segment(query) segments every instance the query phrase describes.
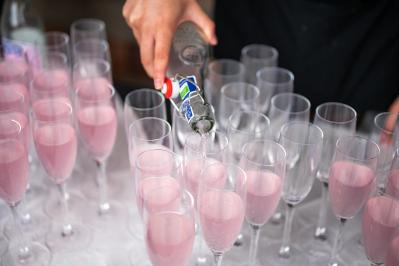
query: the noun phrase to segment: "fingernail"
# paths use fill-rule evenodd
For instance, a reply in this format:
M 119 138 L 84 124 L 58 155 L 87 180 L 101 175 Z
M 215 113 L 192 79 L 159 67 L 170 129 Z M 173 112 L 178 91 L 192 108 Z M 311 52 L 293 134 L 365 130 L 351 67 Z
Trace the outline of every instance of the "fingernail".
M 154 84 L 155 88 L 159 90 L 162 89 L 163 84 L 163 80 L 158 78 L 157 78 L 154 80 Z

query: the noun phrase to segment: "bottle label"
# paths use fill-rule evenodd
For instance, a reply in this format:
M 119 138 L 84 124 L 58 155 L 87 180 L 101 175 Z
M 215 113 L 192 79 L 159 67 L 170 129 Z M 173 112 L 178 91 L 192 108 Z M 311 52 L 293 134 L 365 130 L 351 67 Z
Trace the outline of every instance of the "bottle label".
M 184 115 L 186 120 L 187 120 L 189 124 L 194 116 L 193 110 L 191 105 L 190 104 L 190 100 L 188 97 L 187 99 L 183 101 L 181 106 L 182 112 Z
M 179 94 L 182 101 L 186 100 L 189 96 L 191 92 L 196 91 L 197 91 L 196 83 L 196 79 L 195 76 L 188 76 L 185 78 L 180 80 L 179 83 Z

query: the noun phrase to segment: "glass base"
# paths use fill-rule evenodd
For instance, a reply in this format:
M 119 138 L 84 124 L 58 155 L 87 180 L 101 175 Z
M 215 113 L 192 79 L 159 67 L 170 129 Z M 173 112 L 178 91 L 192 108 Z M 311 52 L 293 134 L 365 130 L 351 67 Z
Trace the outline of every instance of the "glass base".
M 91 244 L 93 237 L 92 230 L 88 227 L 82 225 L 78 223 L 72 221 L 71 223 L 73 232 L 69 235 L 64 235 L 62 231 L 62 224 L 54 224 L 52 230 L 46 237 L 46 245 L 50 248 L 52 252 L 56 253 L 57 252 L 61 252 L 80 251 L 86 248 Z
M 22 212 L 21 214 L 23 215 L 19 224 L 25 237 L 27 237 L 33 241 L 42 241 L 50 229 L 51 224 L 50 223 L 50 219 L 45 215 L 39 212 L 34 212 L 26 213 Z M 9 217 L 4 226 L 3 232 L 5 236 L 9 239 L 15 239 L 15 236 L 18 235 L 17 229 L 16 229 L 14 221 L 12 217 Z
M 11 244 L 8 251 L 2 258 L 2 266 L 49 266 L 51 261 L 51 254 L 49 250 L 45 247 L 40 244 L 35 242 L 31 242 L 29 248 L 29 254 L 22 256 L 20 250 L 20 246 L 16 244 Z
M 68 211 L 69 215 L 78 220 L 82 217 L 87 214 L 88 207 L 87 205 L 87 201 L 81 193 L 77 191 L 68 191 L 69 198 L 68 199 Z M 45 213 L 53 219 L 58 219 L 59 217 L 63 217 L 63 213 L 64 211 L 60 196 L 58 191 L 53 191 L 50 195 L 45 204 L 44 209 Z
M 309 256 L 302 250 L 295 246 L 291 245 L 290 248 L 290 254 L 287 258 L 279 256 L 278 252 L 281 246 L 281 243 L 275 243 L 264 248 L 265 252 L 261 252 L 265 254 L 260 258 L 260 262 L 264 265 L 287 266 L 309 266 L 310 262 Z M 319 266 L 325 266 L 320 264 Z
M 90 209 L 86 210 L 86 214 L 83 216 L 83 220 L 88 222 L 103 232 L 104 227 L 111 226 L 117 226 L 118 224 L 121 226 L 126 226 L 126 222 L 128 218 L 128 210 L 126 206 L 119 202 L 115 201 L 109 201 L 109 209 L 100 210 L 100 206 L 90 201 Z

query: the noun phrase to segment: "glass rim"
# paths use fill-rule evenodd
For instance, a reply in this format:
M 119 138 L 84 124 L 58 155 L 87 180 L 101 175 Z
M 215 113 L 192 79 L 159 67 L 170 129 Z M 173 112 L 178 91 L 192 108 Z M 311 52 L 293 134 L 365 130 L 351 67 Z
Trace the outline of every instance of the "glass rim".
M 257 118 L 263 118 L 267 125 L 265 129 L 270 128 L 271 123 L 270 118 L 269 118 L 264 114 L 263 113 L 252 110 L 245 110 L 240 109 L 236 110 L 229 116 L 228 121 L 228 129 L 232 130 L 236 132 L 247 132 L 246 130 L 242 130 L 235 128 L 229 126 L 232 125 L 232 120 L 235 115 L 240 114 L 246 113 L 249 114 L 256 114 L 257 116 Z M 255 132 L 259 132 L 264 130 L 255 130 Z
M 280 137 L 285 139 L 291 142 L 292 143 L 304 146 L 308 146 L 315 145 L 319 143 L 323 144 L 324 134 L 321 128 L 318 126 L 310 122 L 306 122 L 294 120 L 288 122 L 283 125 L 280 131 Z M 319 132 L 319 136 L 318 141 L 312 141 L 316 139 L 314 138 L 307 138 L 310 140 L 307 142 L 300 142 L 292 139 L 288 137 L 283 133 L 286 133 L 289 127 L 294 125 L 307 125 L 309 129 L 310 128 L 315 129 L 315 132 Z
M 259 96 L 260 92 L 258 87 L 252 84 L 244 82 L 239 81 L 237 82 L 231 82 L 226 84 L 222 86 L 221 91 L 221 96 L 225 97 L 227 99 L 232 102 L 238 103 L 239 102 L 247 102 L 256 101 Z M 241 92 L 243 89 L 248 90 L 249 88 L 251 89 L 255 92 L 255 96 L 249 99 L 242 100 L 234 98 L 231 97 L 225 94 L 225 91 L 229 89 L 230 88 L 235 88 L 235 86 L 245 86 L 245 88 L 240 88 Z
M 387 129 L 384 127 L 383 129 L 377 121 L 379 118 L 384 117 L 384 122 L 386 122 L 386 118 L 390 117 L 391 116 L 397 116 L 397 123 L 399 120 L 399 113 L 385 112 L 380 112 L 382 113 L 378 113 L 374 118 L 374 125 L 385 134 L 388 135 L 394 135 L 395 129 L 395 128 L 392 130 Z
M 80 48 L 82 47 L 80 46 L 86 47 L 84 46 L 88 44 L 88 45 L 92 44 L 99 45 L 96 47 L 101 47 L 105 53 L 106 52 L 109 50 L 109 45 L 108 41 L 101 39 L 90 38 L 88 39 L 82 39 L 76 42 L 73 46 L 74 53 L 88 53 L 92 52 L 87 50 L 91 50 L 92 47 L 88 47 L 91 49 L 84 49 L 84 51 L 77 49 Z
M 46 46 L 50 48 L 57 48 L 65 46 L 69 47 L 68 46 L 68 44 L 70 40 L 70 38 L 68 34 L 64 32 L 60 31 L 47 31 L 46 33 L 45 31 Z M 52 41 L 55 37 L 63 42 L 58 43 L 48 44 L 49 37 Z
M 137 119 L 130 123 L 129 128 L 129 138 L 132 136 L 134 128 L 136 128 L 136 125 L 142 122 L 143 121 L 151 120 L 155 120 L 162 123 L 165 129 L 166 127 L 168 133 L 158 138 L 154 138 L 150 140 L 148 139 L 146 139 L 136 135 L 135 138 L 139 139 L 137 140 L 152 141 L 150 142 L 161 140 L 168 136 L 172 135 L 172 131 L 170 123 L 166 120 L 161 118 L 155 117 L 145 117 Z
M 103 31 L 101 30 L 105 29 L 105 22 L 102 20 L 94 18 L 82 18 L 75 20 L 71 25 L 71 29 L 78 31 L 87 31 L 83 29 L 80 29 L 78 26 L 82 24 L 89 24 L 97 26 L 95 29 L 92 30 L 97 31 Z
M 268 164 L 256 162 L 253 160 L 249 159 L 246 151 L 249 149 L 250 145 L 255 145 L 258 147 L 262 145 L 264 148 L 266 144 L 272 144 L 270 145 L 277 148 L 277 152 L 281 154 L 278 155 L 282 155 L 282 157 L 285 161 L 287 154 L 287 153 L 284 147 L 279 143 L 273 140 L 267 139 L 260 139 L 258 140 L 253 140 L 244 144 L 242 151 L 242 156 L 243 156 L 249 161 L 253 164 L 257 166 L 266 166 L 268 167 L 275 166 L 277 163 Z
M 220 130 L 216 130 L 210 133 L 211 134 L 216 134 L 220 137 L 218 138 L 223 138 L 223 144 L 219 151 L 218 152 L 214 152 L 210 151 L 207 149 L 206 154 L 210 154 L 211 155 L 216 154 L 219 152 L 223 152 L 228 147 L 229 141 L 227 135 L 227 134 Z M 199 134 L 194 132 L 192 132 L 188 134 L 185 140 L 184 145 L 189 147 L 192 151 L 193 150 L 197 152 L 201 152 L 201 148 L 198 149 L 194 146 L 198 146 L 191 143 L 189 143 L 189 140 L 195 137 L 199 137 L 201 138 Z
M 96 65 L 100 65 L 104 68 L 99 70 L 102 70 L 100 71 L 94 76 L 87 77 L 83 77 L 80 79 L 86 79 L 100 77 L 105 77 L 110 75 L 111 69 L 111 64 L 107 60 L 100 58 L 90 58 L 89 60 L 85 61 L 79 61 L 73 64 L 73 71 L 72 76 L 76 75 L 75 74 L 75 71 L 78 71 L 82 65 L 83 69 L 85 68 L 84 65 L 88 63 L 95 63 Z
M 304 96 L 296 93 L 287 92 L 283 92 L 275 95 L 271 98 L 271 105 L 275 107 L 278 110 L 282 112 L 287 113 L 297 114 L 304 113 L 310 110 L 311 106 L 310 100 Z M 274 104 L 277 98 L 285 96 L 286 95 L 288 95 L 292 97 L 293 98 L 299 99 L 305 102 L 306 103 L 306 107 L 304 110 L 298 111 L 289 111 L 282 109 Z
M 323 121 L 332 124 L 347 124 L 351 123 L 357 119 L 357 113 L 355 109 L 349 105 L 339 102 L 326 102 L 317 106 L 315 112 L 315 116 L 316 116 Z M 353 116 L 350 120 L 344 121 L 336 121 L 330 120 L 325 118 L 319 114 L 321 108 L 325 108 L 327 106 L 339 106 L 351 111 L 353 115 Z
M 212 61 L 208 64 L 208 72 L 212 72 L 213 75 L 228 77 L 231 77 L 239 75 L 244 75 L 245 73 L 245 66 L 240 61 L 232 59 L 224 58 L 220 58 L 222 59 L 216 59 Z M 216 64 L 224 65 L 227 64 L 233 64 L 238 67 L 238 71 L 235 73 L 222 73 L 219 71 L 217 71 L 214 69 Z
M 40 101 L 45 102 L 55 102 L 55 101 L 64 105 L 67 106 L 68 110 L 67 115 L 68 115 L 68 119 L 70 119 L 74 120 L 73 117 L 73 109 L 72 104 L 62 100 L 60 99 L 62 98 L 58 97 L 56 98 L 52 98 L 40 99 Z M 53 119 L 48 120 L 44 119 L 40 119 L 35 113 L 33 109 L 29 111 L 31 112 L 30 113 L 33 121 L 42 122 L 42 123 L 51 124 L 61 121 L 65 121 L 66 117 L 61 116 Z M 73 127 L 75 126 L 73 125 L 72 125 Z
M 254 60 L 258 61 L 271 60 L 276 60 L 278 57 L 278 53 L 277 49 L 271 46 L 263 44 L 249 44 L 245 46 L 244 46 L 241 51 L 241 56 L 246 56 L 251 59 Z M 253 49 L 262 49 L 266 51 L 266 50 L 271 52 L 271 56 L 269 57 L 260 57 L 262 58 L 251 56 L 249 53 L 250 49 L 251 51 Z
M 211 163 L 206 165 L 203 169 L 201 173 L 201 178 L 207 172 L 205 171 L 215 165 L 223 165 L 224 168 L 235 168 L 239 172 L 241 173 L 243 178 L 242 185 L 241 187 L 246 187 L 247 181 L 247 175 L 245 171 L 239 166 L 237 164 L 231 163 L 225 163 L 217 161 L 218 162 L 213 162 Z M 223 191 L 230 190 L 225 188 L 224 186 L 219 188 L 209 185 L 205 181 L 201 180 L 199 184 L 199 187 L 204 186 L 210 189 L 219 191 Z
M 26 100 L 24 94 L 18 91 L 13 91 L 19 96 L 16 102 L 22 106 L 26 104 Z M 1 108 L 0 110 L 0 114 L 2 113 L 6 113 L 14 111 L 18 109 L 18 108 L 13 107 L 9 107 L 5 109 Z M 20 84 L 18 83 L 10 82 L 12 83 L 5 83 L 3 84 L 9 85 L 16 84 Z M 0 82 L 0 85 L 4 83 Z M 25 85 L 20 85 L 23 86 Z
M 260 79 L 260 82 L 265 83 L 269 85 L 280 86 L 289 84 L 294 82 L 295 78 L 293 73 L 290 70 L 283 68 L 275 66 L 267 66 L 269 67 L 264 67 L 260 69 L 256 72 L 256 75 L 257 79 Z M 286 81 L 282 82 L 272 82 L 268 80 L 266 80 L 261 76 L 265 74 L 266 73 L 271 72 L 273 71 L 277 71 L 284 74 L 285 75 L 290 78 Z
M 141 151 L 136 155 L 135 160 L 135 167 L 140 170 L 146 169 L 144 167 L 140 162 L 139 158 L 140 158 L 145 154 L 150 152 L 159 151 L 168 153 L 169 156 L 170 154 L 170 158 L 173 158 L 173 169 L 177 168 L 176 165 L 177 162 L 178 164 L 178 155 L 167 147 L 164 148 L 166 149 L 160 148 L 154 148 L 148 149 Z
M 83 90 L 81 89 L 83 88 L 79 88 L 75 90 L 76 99 L 78 102 L 91 103 L 98 103 L 112 101 L 114 98 L 116 93 L 116 89 L 114 87 L 111 83 L 107 83 L 106 86 L 109 90 L 112 93 L 105 99 L 92 99 L 94 100 L 88 99 L 83 99 L 79 97 L 79 91 Z M 84 80 L 89 80 L 94 78 L 88 78 Z
M 336 143 L 335 148 L 338 151 L 344 156 L 354 161 L 363 162 L 375 159 L 378 159 L 380 153 L 380 149 L 377 143 L 370 139 L 362 136 L 356 135 L 352 135 L 350 136 L 342 136 L 338 138 Z M 371 143 L 376 149 L 376 153 L 377 154 L 368 156 L 367 158 L 361 159 L 355 157 L 347 154 L 342 148 L 340 144 L 341 144 L 341 142 L 349 139 L 356 139 L 361 140 L 365 143 Z
M 125 103 L 128 105 L 127 106 L 131 107 L 135 110 L 140 111 L 145 111 L 159 108 L 160 107 L 165 103 L 165 98 L 162 93 L 155 89 L 147 88 L 141 88 L 130 91 L 125 97 Z M 152 94 L 159 96 L 159 97 L 161 100 L 159 104 L 155 105 L 152 107 L 146 107 L 144 108 L 140 107 L 136 107 L 130 104 L 128 104 L 126 103 L 129 102 L 129 103 L 131 102 L 126 100 L 127 99 L 131 96 L 140 92 L 149 92 Z
M 2 120 L 6 120 L 10 121 L 14 124 L 15 124 L 17 129 L 18 129 L 16 134 L 17 134 L 18 138 L 21 135 L 22 135 L 22 126 L 20 122 L 18 120 L 9 118 L 10 119 L 0 117 L 0 121 Z M 21 141 L 17 138 L 17 139 L 7 136 L 9 137 L 0 137 L 0 141 L 5 141 L 11 139 L 15 140 L 19 142 Z

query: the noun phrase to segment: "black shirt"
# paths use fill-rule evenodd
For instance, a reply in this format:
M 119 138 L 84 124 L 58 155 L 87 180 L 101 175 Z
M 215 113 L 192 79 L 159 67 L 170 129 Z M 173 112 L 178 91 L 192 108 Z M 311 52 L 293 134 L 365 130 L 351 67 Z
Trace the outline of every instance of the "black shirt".
M 399 94 L 399 0 L 216 0 L 215 19 L 219 43 L 215 50 L 215 57 L 220 58 L 239 58 L 241 48 L 247 44 L 256 43 L 264 43 L 275 47 L 279 52 L 279 65 L 292 71 L 295 76 L 295 84 L 294 91 L 309 98 L 313 108 L 324 102 L 331 101 L 337 101 L 347 103 L 356 109 L 360 115 L 367 110 L 387 110 L 389 106 Z

